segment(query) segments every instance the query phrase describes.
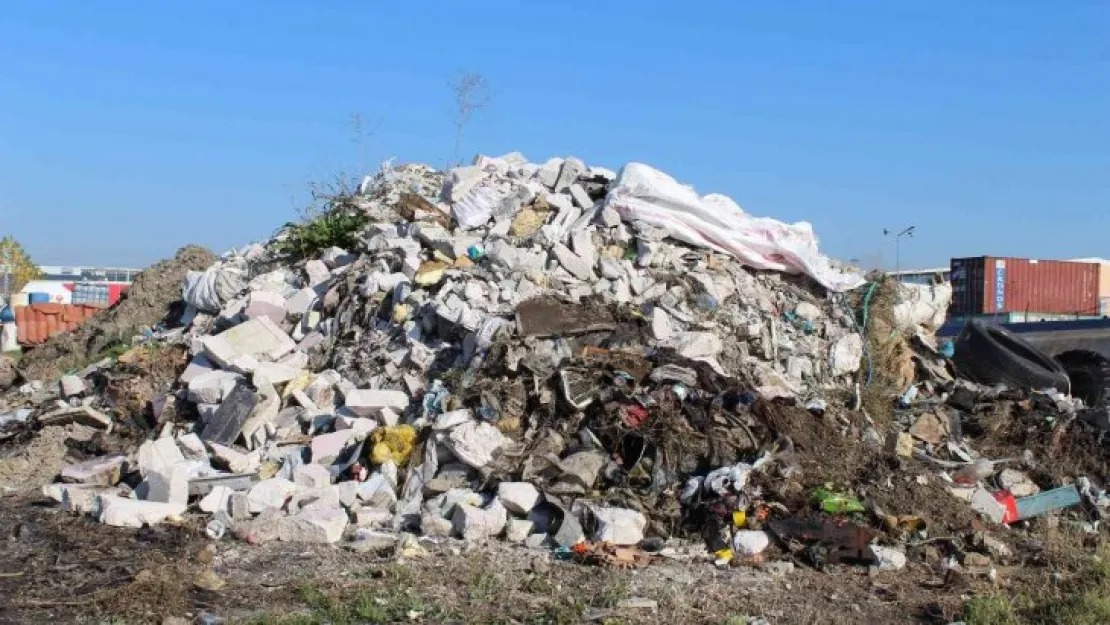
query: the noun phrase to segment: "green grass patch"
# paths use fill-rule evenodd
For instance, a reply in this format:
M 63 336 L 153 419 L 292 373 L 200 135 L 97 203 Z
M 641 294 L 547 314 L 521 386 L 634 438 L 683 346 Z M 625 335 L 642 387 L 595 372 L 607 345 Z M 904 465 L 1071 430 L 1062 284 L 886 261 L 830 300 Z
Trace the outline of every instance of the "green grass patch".
M 311 221 L 285 224 L 285 237 L 274 243 L 274 251 L 279 257 L 291 261 L 318 258 L 324 250 L 334 246 L 349 250 L 354 249 L 358 240 L 358 236 L 370 221 L 368 217 L 362 210 L 337 206 Z
M 326 591 L 312 585 L 300 587 L 300 598 L 308 609 L 302 613 L 275 615 L 262 615 L 243 621 L 243 625 L 357 625 L 365 623 L 387 623 L 416 621 L 425 622 L 439 622 L 451 618 L 451 613 L 428 603 L 408 590 L 400 588 L 380 589 L 364 589 L 348 592 Z
M 973 598 L 966 603 L 964 620 L 969 625 L 1019 625 L 1023 622 L 1018 616 L 1010 600 L 1002 596 L 992 595 Z

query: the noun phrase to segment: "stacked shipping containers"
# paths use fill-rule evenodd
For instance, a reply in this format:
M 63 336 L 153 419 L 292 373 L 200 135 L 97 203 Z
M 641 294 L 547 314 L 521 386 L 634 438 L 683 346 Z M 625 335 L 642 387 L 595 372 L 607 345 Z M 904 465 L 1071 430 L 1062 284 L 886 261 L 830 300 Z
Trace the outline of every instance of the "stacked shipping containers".
M 83 304 L 109 306 L 118 302 L 122 295 L 130 285 L 122 283 L 74 283 L 72 287 L 72 303 L 76 305 Z
M 1100 315 L 1100 265 L 1095 263 L 1038 260 L 985 256 L 981 257 L 951 259 L 951 274 L 953 297 L 949 312 L 950 317 L 960 318 L 991 316 L 1008 321 L 1023 320 L 1092 318 Z

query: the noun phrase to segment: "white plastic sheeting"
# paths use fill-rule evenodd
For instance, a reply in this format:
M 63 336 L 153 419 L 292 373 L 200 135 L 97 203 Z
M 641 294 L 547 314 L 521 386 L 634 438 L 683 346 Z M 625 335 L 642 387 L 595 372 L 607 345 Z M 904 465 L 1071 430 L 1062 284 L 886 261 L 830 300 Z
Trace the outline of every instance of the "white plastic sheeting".
M 946 283 L 935 285 L 903 284 L 898 285 L 898 300 L 892 310 L 896 326 L 903 331 L 915 331 L 920 326 L 927 326 L 937 330 L 944 324 L 947 312 L 953 293 L 951 283 Z
M 641 222 L 666 230 L 671 237 L 690 244 L 730 254 L 747 266 L 757 269 L 807 274 L 831 291 L 839 292 L 857 288 L 865 282 L 863 275 L 841 271 L 832 265 L 829 258 L 819 253 L 816 238 L 809 223 L 786 224 L 770 218 L 758 218 L 748 215 L 731 198 L 716 194 L 699 197 L 692 188 L 682 185 L 669 176 L 644 164 L 631 163 L 624 166 L 611 186 L 605 201 L 606 205 L 618 211 L 624 220 Z
M 198 271 L 189 271 L 184 280 L 182 292 L 183 300 L 189 305 L 202 312 L 218 313 L 224 304 L 246 288 L 246 283 L 242 274 L 233 270 L 213 266 L 202 272 Z
M 16 351 L 20 349 L 17 338 L 17 325 L 13 322 L 0 324 L 0 352 L 9 352 Z

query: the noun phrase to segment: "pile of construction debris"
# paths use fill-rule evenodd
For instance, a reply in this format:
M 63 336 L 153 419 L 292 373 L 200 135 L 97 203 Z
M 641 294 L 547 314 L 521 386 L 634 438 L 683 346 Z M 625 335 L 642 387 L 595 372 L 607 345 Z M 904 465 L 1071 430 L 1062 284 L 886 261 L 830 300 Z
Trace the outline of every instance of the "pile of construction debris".
M 586 558 L 629 565 L 644 561 L 644 552 L 619 549 L 700 532 L 718 557 L 758 556 L 784 507 L 765 498 L 759 484 L 770 478 L 789 480 L 799 471 L 792 443 L 758 417 L 762 405 L 793 405 L 805 417 L 859 409 L 859 380 L 871 376 L 860 319 L 843 294 L 864 281 L 818 254 L 810 226 L 749 217 L 727 197 L 698 195 L 658 171 L 633 163 L 616 174 L 570 158 L 535 165 L 513 153 L 442 174 L 423 166 L 385 167 L 335 210 L 356 212 L 362 220 L 357 245 L 290 260 L 290 229 L 268 242 L 233 252 L 183 281 L 184 316 L 172 315 L 137 350 L 183 344 L 190 360 L 173 387 L 154 398 L 142 416 L 151 433 L 138 449 L 100 455 L 68 467 L 44 491 L 68 509 L 91 514 L 108 525 L 137 527 L 203 511 L 209 536 L 348 544 L 355 549 L 391 549 L 423 537 L 492 538 L 571 549 Z M 95 368 L 61 380 L 55 407 L 37 409 L 39 425 L 77 423 L 93 429 L 133 428 L 101 391 L 104 374 Z M 945 365 L 919 324 L 937 317 L 936 306 L 898 322 L 918 333 L 916 376 L 945 377 Z M 939 423 L 916 421 L 905 433 L 940 445 Z M 849 429 L 859 442 L 881 445 L 884 434 L 867 422 Z M 954 381 L 948 378 L 928 387 L 943 402 Z M 50 393 L 54 387 L 27 384 L 24 395 Z M 892 436 L 905 456 L 905 440 Z

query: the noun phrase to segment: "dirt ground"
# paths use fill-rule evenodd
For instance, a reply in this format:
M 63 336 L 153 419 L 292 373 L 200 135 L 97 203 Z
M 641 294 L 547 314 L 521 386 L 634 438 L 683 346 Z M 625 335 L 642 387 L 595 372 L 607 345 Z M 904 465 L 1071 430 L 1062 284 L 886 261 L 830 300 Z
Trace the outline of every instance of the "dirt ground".
M 680 554 L 639 570 L 613 570 L 562 560 L 548 550 L 532 550 L 500 542 L 474 546 L 453 540 L 422 544 L 424 553 L 395 559 L 388 554 L 359 554 L 336 547 L 274 543 L 254 546 L 229 538 L 214 543 L 203 534 L 203 514 L 187 515 L 185 523 L 137 530 L 111 528 L 63 511 L 37 495 L 38 486 L 95 441 L 82 444 L 88 433 L 49 427 L 29 439 L 7 443 L 0 469 L 16 477 L 23 492 L 0 497 L 0 539 L 5 557 L 0 560 L 0 623 L 55 622 L 161 623 L 168 616 L 194 622 L 269 623 L 701 623 L 738 624 L 759 616 L 771 623 L 948 623 L 959 619 L 970 597 L 1014 597 L 1029 602 L 1066 592 L 1062 584 L 1092 558 L 1103 537 L 1081 535 L 1070 522 L 1058 518 L 1033 520 L 1028 526 L 1011 529 L 985 527 L 964 503 L 951 496 L 932 467 L 856 442 L 851 416 L 814 416 L 800 409 L 764 404 L 757 411 L 769 433 L 791 436 L 801 475 L 789 481 L 770 475 L 763 487 L 796 512 L 806 508 L 805 494 L 821 483 L 851 487 L 853 493 L 891 514 L 917 514 L 928 522 L 930 540 L 911 540 L 908 566 L 901 571 L 875 572 L 861 565 L 830 565 L 820 572 L 811 567 L 804 553 L 791 554 L 776 544 L 766 552 L 763 564 L 719 569 L 706 559 L 703 544 L 694 538 Z M 1034 436 L 1035 418 L 1012 417 L 993 431 L 993 414 L 985 414 L 982 448 L 1011 454 L 1020 442 L 1044 459 L 1069 449 L 1092 457 L 1045 468 L 1031 475 L 1048 487 L 1072 470 L 1097 469 L 1106 457 L 1089 431 L 1075 425 L 1059 436 Z M 993 559 L 996 581 L 982 574 L 942 574 L 936 562 L 968 548 L 968 536 L 977 531 L 990 534 L 1013 549 L 1013 557 Z M 900 540 L 888 534 L 881 542 L 898 545 Z M 880 524 L 862 517 L 857 520 L 876 529 Z
M 822 574 L 799 565 L 786 574 L 746 566 L 719 570 L 707 561 L 667 561 L 641 570 L 612 570 L 555 560 L 549 551 L 534 551 L 498 543 L 472 548 L 453 540 L 427 547 L 427 554 L 399 561 L 330 547 L 274 543 L 256 546 L 226 539 L 215 544 L 190 525 L 139 530 L 108 529 L 29 497 L 10 497 L 0 500 L 0 538 L 5 544 L 0 573 L 0 622 L 161 622 L 170 615 L 196 621 L 207 615 L 247 623 L 339 622 L 512 623 L 746 623 L 746 617 L 761 616 L 774 623 L 877 622 L 890 623 L 941 622 L 955 615 L 969 586 L 937 589 L 943 582 L 924 566 L 870 576 L 865 568 L 843 566 Z M 197 586 L 202 574 L 213 573 L 227 585 L 215 592 Z M 657 601 L 656 609 L 628 606 L 636 598 Z

